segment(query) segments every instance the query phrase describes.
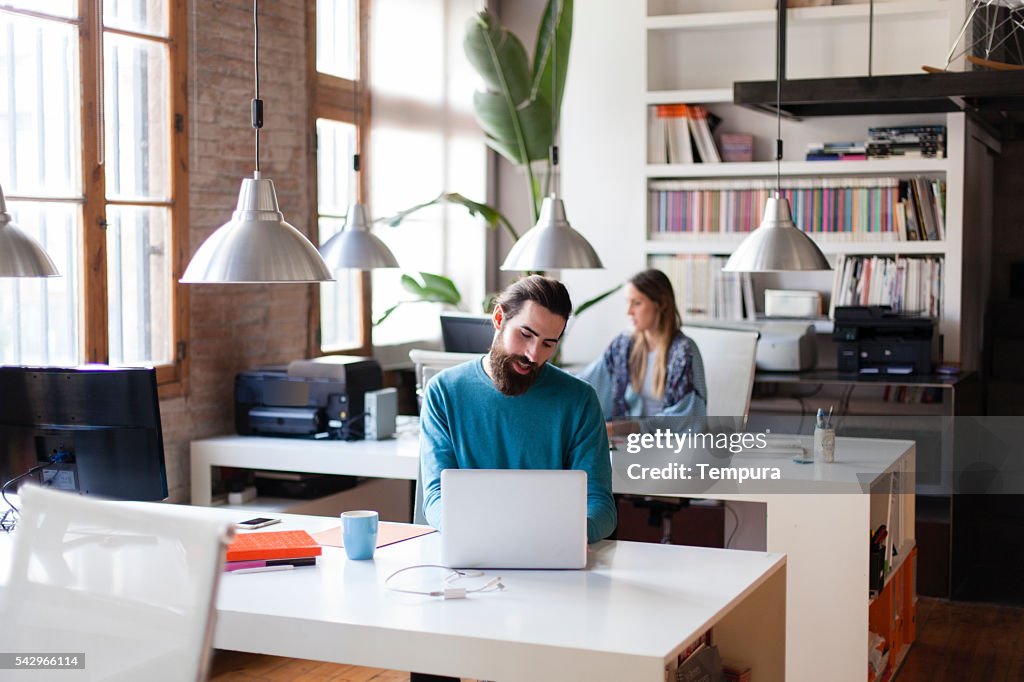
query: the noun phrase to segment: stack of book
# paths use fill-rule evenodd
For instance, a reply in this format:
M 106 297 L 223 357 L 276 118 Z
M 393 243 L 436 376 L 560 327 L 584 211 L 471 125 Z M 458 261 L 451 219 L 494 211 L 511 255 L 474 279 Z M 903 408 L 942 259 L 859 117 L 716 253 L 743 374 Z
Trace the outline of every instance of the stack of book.
M 866 153 L 869 158 L 945 158 L 946 128 L 941 125 L 922 125 L 918 126 L 869 127 L 869 138 L 866 144 Z
M 754 304 L 752 283 L 749 274 L 722 272 L 728 257 L 699 254 L 681 254 L 677 255 L 654 255 L 649 258 L 649 267 L 663 271 L 672 283 L 678 308 L 685 321 L 692 321 L 713 319 L 724 320 L 754 319 Z
M 898 232 L 908 241 L 940 241 L 945 239 L 945 204 L 946 184 L 944 180 L 918 177 L 900 182 L 900 198 L 896 215 Z
M 914 314 L 929 317 L 941 317 L 943 261 L 942 257 L 860 256 L 840 255 L 834 271 L 834 281 L 830 317 L 834 319 L 835 306 L 890 305 L 895 313 Z
M 317 556 L 321 555 L 322 551 L 321 545 L 304 530 L 289 531 L 255 532 L 238 534 L 227 550 L 225 570 L 230 571 L 246 569 L 266 569 L 315 565 Z
M 825 236 L 834 241 L 900 241 L 910 238 L 902 214 L 917 216 L 918 205 L 929 210 L 935 225 L 935 239 L 939 239 L 938 223 L 944 201 L 944 185 L 934 186 L 932 195 L 923 196 L 918 203 L 909 203 L 916 195 L 906 188 L 909 181 L 893 177 L 787 178 L 780 193 L 790 202 L 795 222 L 806 232 Z M 648 182 L 650 229 L 651 235 L 749 232 L 759 224 L 766 199 L 775 191 L 775 181 L 754 179 L 730 180 L 659 180 Z M 921 188 L 934 182 L 925 180 Z M 901 198 L 908 200 L 906 204 L 900 204 Z
M 842 160 L 866 160 L 866 143 L 862 141 L 845 141 L 841 142 L 809 143 L 805 159 L 809 161 Z
M 687 164 L 699 161 L 707 163 L 719 163 L 721 159 L 712 135 L 712 128 L 718 119 L 704 107 L 698 105 L 676 104 L 662 104 L 649 107 L 648 152 L 648 163 L 656 164 L 660 163 Z

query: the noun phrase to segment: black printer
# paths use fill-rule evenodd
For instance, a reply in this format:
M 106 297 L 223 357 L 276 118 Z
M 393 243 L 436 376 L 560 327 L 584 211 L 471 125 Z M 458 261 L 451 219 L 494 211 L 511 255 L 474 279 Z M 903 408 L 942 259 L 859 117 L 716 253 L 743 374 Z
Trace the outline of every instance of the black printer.
M 869 375 L 887 374 L 891 375 L 926 374 L 931 372 L 931 362 L 937 342 L 935 331 L 937 321 L 933 318 L 901 315 L 893 312 L 890 306 L 840 306 L 835 309 L 834 327 L 832 337 L 838 344 L 837 370 L 842 373 Z
M 288 365 L 259 368 L 238 373 L 235 382 L 235 419 L 237 433 L 247 435 L 324 437 L 335 439 L 357 440 L 364 438 L 364 397 L 366 392 L 380 389 L 382 385 L 382 371 L 376 360 L 366 357 L 344 356 L 327 356 L 310 360 L 294 361 Z

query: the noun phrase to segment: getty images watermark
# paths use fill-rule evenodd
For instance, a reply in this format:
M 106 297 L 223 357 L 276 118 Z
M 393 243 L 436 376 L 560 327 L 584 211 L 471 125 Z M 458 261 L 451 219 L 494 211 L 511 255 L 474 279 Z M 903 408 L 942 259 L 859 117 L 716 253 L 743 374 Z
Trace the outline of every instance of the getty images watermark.
M 782 480 L 782 469 L 778 466 L 753 464 L 745 466 L 732 463 L 714 461 L 714 452 L 718 451 L 727 456 L 765 450 L 769 444 L 767 432 L 738 432 L 728 433 L 694 432 L 689 429 L 683 432 L 677 432 L 667 428 L 659 428 L 652 432 L 628 434 L 625 442 L 627 454 L 635 455 L 646 452 L 670 453 L 677 456 L 684 452 L 708 452 L 712 457 L 712 461 L 664 461 L 653 463 L 632 462 L 625 467 L 626 476 L 632 480 L 670 480 L 681 481 L 704 480 L 712 481 L 729 480 L 742 483 L 748 480 Z M 792 447 L 795 453 L 803 454 L 803 446 L 794 440 Z

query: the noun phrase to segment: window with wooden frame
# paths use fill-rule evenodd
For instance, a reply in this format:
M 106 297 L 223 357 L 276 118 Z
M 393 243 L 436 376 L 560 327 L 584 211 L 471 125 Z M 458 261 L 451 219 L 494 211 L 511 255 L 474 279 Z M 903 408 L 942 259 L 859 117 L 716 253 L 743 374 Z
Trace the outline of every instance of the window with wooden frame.
M 46 279 L 0 278 L 0 364 L 75 365 L 83 362 L 156 366 L 162 394 L 171 395 L 182 390 L 187 330 L 187 303 L 178 281 L 187 251 L 186 127 L 186 0 L 0 0 L 0 180 L 14 221 L 42 243 L 63 276 Z
M 342 229 L 349 206 L 359 196 L 361 201 L 363 189 L 353 169 L 353 156 L 361 150 L 369 116 L 369 91 L 365 84 L 367 80 L 366 38 L 368 0 L 308 0 L 308 29 L 315 45 L 309 54 L 311 79 L 310 127 L 315 133 L 315 157 L 311 161 L 311 203 L 317 207 L 318 235 L 320 245 Z M 319 306 L 313 306 L 310 328 L 317 331 L 310 344 L 310 352 L 315 355 L 331 352 L 371 353 L 370 279 L 367 273 L 356 270 L 335 271 L 336 281 L 319 285 Z

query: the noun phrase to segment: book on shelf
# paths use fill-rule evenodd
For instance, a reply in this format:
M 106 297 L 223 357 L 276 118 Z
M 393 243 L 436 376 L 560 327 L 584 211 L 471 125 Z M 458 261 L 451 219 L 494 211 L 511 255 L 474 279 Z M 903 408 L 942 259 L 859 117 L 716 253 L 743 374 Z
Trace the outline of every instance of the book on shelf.
M 871 127 L 868 131 L 868 139 L 866 143 L 866 155 L 871 158 L 945 158 L 946 128 L 941 125 L 910 125 L 904 126 Z
M 721 156 L 724 162 L 753 162 L 753 136 L 749 134 L 727 133 L 723 133 L 720 137 L 720 148 Z
M 696 652 L 712 645 L 713 631 L 709 628 L 692 641 L 674 657 L 667 662 L 665 668 L 665 676 L 664 678 L 666 682 L 676 682 L 676 675 L 681 666 Z
M 706 107 L 698 105 L 687 105 L 687 112 L 689 128 L 702 163 L 722 163 L 721 159 L 712 134 L 712 115 Z M 717 122 L 717 117 L 714 117 L 713 121 Z
M 681 662 L 675 673 L 674 682 L 723 682 L 723 668 L 717 646 L 703 643 Z
M 836 306 L 863 305 L 891 305 L 893 312 L 939 318 L 942 310 L 942 282 L 943 258 L 936 256 L 863 256 L 839 255 L 834 271 L 833 289 L 829 317 L 833 320 Z
M 662 255 L 649 256 L 649 267 L 663 271 L 673 285 L 677 306 L 684 321 L 709 320 L 735 320 L 752 319 L 754 308 L 753 291 L 749 274 L 724 272 L 722 268 L 729 258 L 702 254 L 692 254 Z
M 694 162 L 691 137 L 688 119 L 688 106 L 684 104 L 662 104 L 649 107 L 648 150 L 648 162 L 654 164 L 662 163 L 679 164 L 689 164 Z
M 809 161 L 836 160 L 866 160 L 866 144 L 862 141 L 842 141 L 840 142 L 812 143 L 808 144 L 805 159 Z
M 795 222 L 806 232 L 842 241 L 896 241 L 944 238 L 944 211 L 945 181 L 918 178 L 904 179 L 896 177 L 839 177 L 825 178 L 787 179 L 780 193 L 789 200 Z M 765 201 L 774 191 L 774 180 L 750 179 L 669 180 L 656 179 L 648 182 L 650 231 L 651 236 L 706 233 L 747 233 L 758 226 Z

